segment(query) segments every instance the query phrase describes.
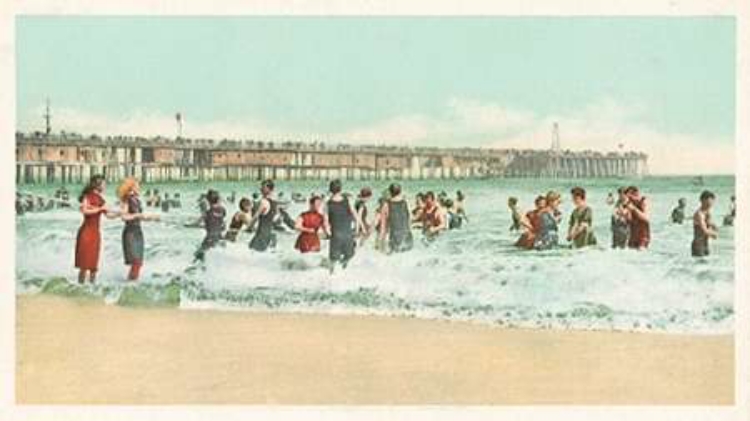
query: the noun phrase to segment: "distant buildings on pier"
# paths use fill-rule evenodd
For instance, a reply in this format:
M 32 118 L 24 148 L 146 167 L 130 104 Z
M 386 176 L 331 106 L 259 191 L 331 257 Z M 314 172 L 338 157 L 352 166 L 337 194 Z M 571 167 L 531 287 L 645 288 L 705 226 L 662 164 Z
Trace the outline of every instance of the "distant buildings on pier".
M 359 180 L 402 179 L 449 179 L 505 177 L 556 177 L 575 178 L 640 176 L 647 173 L 647 155 L 639 152 L 602 153 L 592 151 L 538 150 L 377 146 L 327 145 L 320 143 L 248 141 L 151 137 L 106 137 L 36 132 L 20 133 L 16 133 L 16 183 L 21 184 L 62 183 L 81 183 L 94 174 L 102 174 L 110 180 L 117 180 L 127 176 L 134 176 L 148 182 L 191 180 L 253 180 L 267 178 L 282 180 L 332 179 L 337 178 Z

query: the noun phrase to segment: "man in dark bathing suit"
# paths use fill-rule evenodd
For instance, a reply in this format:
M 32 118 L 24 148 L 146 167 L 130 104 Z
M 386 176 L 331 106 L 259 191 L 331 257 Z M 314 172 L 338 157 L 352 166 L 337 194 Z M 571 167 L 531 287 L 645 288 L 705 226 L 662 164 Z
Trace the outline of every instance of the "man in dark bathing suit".
M 206 233 L 204 238 L 199 248 L 195 254 L 195 261 L 204 261 L 206 252 L 220 243 L 225 226 L 224 220 L 226 215 L 226 209 L 220 203 L 220 198 L 219 193 L 212 189 L 207 192 L 206 197 L 209 206 L 203 215 L 203 223 Z
M 358 215 L 348 197 L 342 194 L 342 184 L 340 180 L 332 180 L 329 186 L 329 191 L 331 196 L 327 203 L 327 210 L 326 231 L 330 233 L 329 250 L 329 257 L 331 264 L 330 269 L 332 273 L 335 266 L 339 262 L 344 269 L 354 255 L 356 242 L 355 237 L 358 227 L 360 223 Z
M 381 219 L 380 234 L 381 244 L 385 244 L 386 235 L 388 238 L 388 245 L 390 253 L 397 253 L 410 250 L 413 246 L 413 237 L 411 231 L 410 213 L 406 199 L 403 196 L 400 185 L 396 184 L 391 184 L 389 188 L 389 199 L 385 204 L 382 213 Z
M 274 247 L 276 243 L 276 235 L 273 228 L 276 211 L 276 202 L 271 198 L 274 188 L 274 184 L 272 180 L 264 180 L 261 185 L 261 193 L 262 197 L 258 204 L 257 210 L 253 215 L 248 225 L 252 227 L 257 220 L 258 225 L 253 238 L 249 244 L 251 249 L 262 252 Z

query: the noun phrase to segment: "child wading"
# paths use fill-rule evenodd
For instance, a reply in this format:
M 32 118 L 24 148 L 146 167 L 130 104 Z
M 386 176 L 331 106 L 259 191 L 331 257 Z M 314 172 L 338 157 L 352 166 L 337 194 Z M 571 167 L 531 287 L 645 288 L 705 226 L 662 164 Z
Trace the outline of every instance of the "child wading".
M 570 217 L 569 228 L 567 239 L 572 242 L 573 248 L 579 248 L 598 244 L 593 229 L 593 213 L 591 209 L 586 203 L 586 193 L 584 189 L 580 187 L 576 187 L 571 190 L 572 198 L 575 208 Z
M 700 197 L 700 207 L 695 213 L 693 218 L 694 234 L 691 250 L 694 257 L 701 257 L 709 255 L 709 238 L 717 239 L 718 234 L 716 226 L 712 223 L 710 211 L 715 200 L 715 194 L 709 191 L 703 191 Z
M 226 210 L 220 203 L 220 198 L 219 193 L 212 189 L 207 192 L 206 196 L 209 206 L 203 215 L 203 225 L 205 229 L 205 236 L 199 248 L 195 254 L 195 259 L 202 262 L 205 258 L 205 253 L 210 249 L 220 243 L 225 225 L 224 221 L 226 216 Z
M 125 223 L 122 235 L 122 240 L 124 259 L 126 265 L 131 266 L 128 275 L 128 280 L 135 281 L 139 278 L 140 273 L 143 263 L 145 246 L 143 232 L 141 226 L 141 221 L 155 221 L 159 219 L 158 215 L 152 215 L 144 214 L 142 203 L 139 196 L 140 192 L 140 187 L 138 181 L 133 178 L 126 178 L 118 188 L 118 196 L 120 200 L 120 212 L 121 218 Z
M 75 267 L 79 269 L 78 282 L 83 284 L 88 272 L 90 282 L 94 284 L 98 268 L 101 245 L 100 222 L 102 214 L 111 219 L 120 215 L 116 212 L 110 212 L 107 207 L 103 195 L 106 187 L 104 177 L 100 175 L 93 175 L 79 197 L 80 210 L 84 217 L 83 223 L 79 229 L 76 240 L 75 257 Z

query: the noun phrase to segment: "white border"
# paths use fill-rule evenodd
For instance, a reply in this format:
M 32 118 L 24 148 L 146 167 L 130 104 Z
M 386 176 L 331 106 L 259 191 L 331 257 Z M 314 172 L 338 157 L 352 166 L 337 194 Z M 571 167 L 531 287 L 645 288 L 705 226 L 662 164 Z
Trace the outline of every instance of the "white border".
M 474 2 L 439 0 L 396 1 L 338 0 L 326 2 L 321 0 L 244 2 L 239 0 L 207 1 L 190 0 L 182 1 L 70 0 L 63 3 L 50 0 L 0 1 L 0 140 L 0 215 L 0 345 L 0 420 L 42 419 L 59 420 L 141 419 L 166 420 L 170 419 L 191 420 L 220 418 L 226 420 L 246 419 L 303 419 L 349 420 L 353 418 L 369 420 L 402 420 L 418 418 L 437 420 L 453 419 L 572 420 L 693 420 L 698 421 L 750 419 L 748 410 L 750 375 L 748 364 L 750 349 L 750 326 L 747 319 L 750 290 L 747 285 L 750 250 L 750 224 L 745 223 L 750 217 L 749 164 L 746 157 L 750 156 L 750 20 L 750 2 L 722 0 L 631 0 L 627 1 L 565 0 L 515 0 L 500 2 L 478 0 Z M 409 406 L 354 407 L 182 406 L 14 406 L 15 344 L 14 340 L 15 300 L 14 264 L 15 224 L 12 204 L 15 187 L 14 143 L 15 121 L 15 15 L 108 15 L 434 15 L 579 16 L 694 16 L 719 15 L 736 17 L 737 43 L 737 80 L 736 113 L 737 165 L 736 180 L 739 215 L 737 226 L 736 269 L 736 364 L 735 405 L 722 407 L 667 407 L 645 406 L 636 407 L 578 406 L 417 407 Z

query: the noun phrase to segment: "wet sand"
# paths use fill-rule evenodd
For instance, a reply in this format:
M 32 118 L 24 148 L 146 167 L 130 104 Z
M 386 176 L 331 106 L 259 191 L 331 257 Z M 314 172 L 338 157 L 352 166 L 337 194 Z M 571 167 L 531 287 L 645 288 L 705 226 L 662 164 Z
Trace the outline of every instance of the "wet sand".
M 438 404 L 732 404 L 734 396 L 734 348 L 732 336 L 699 336 L 604 332 L 514 330 L 473 324 L 397 318 L 123 308 L 90 301 L 47 296 L 19 296 L 17 311 L 17 354 L 16 401 L 23 404 L 87 404 Z

